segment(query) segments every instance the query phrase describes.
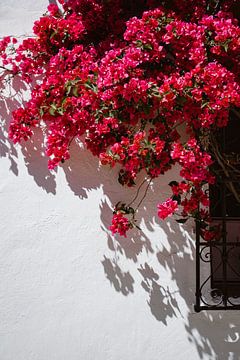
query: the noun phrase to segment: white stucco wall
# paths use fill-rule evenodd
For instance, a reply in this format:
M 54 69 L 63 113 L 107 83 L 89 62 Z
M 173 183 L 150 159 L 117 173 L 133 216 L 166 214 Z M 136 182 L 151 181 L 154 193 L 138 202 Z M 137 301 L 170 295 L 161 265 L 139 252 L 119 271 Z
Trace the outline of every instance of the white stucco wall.
M 117 169 L 98 168 L 98 161 L 89 152 L 73 147 L 71 160 L 51 174 L 47 168 L 47 161 L 42 152 L 40 131 L 35 138 L 35 142 L 16 147 L 7 139 L 7 125 L 10 119 L 9 111 L 17 105 L 18 98 L 1 102 L 0 185 L 1 213 L 0 235 L 0 360 L 155 360 L 240 359 L 240 325 L 239 312 L 204 312 L 197 315 L 193 310 L 195 283 L 194 241 L 192 237 L 192 224 L 182 229 L 175 221 L 161 222 L 156 218 L 156 206 L 158 199 L 166 197 L 167 187 L 160 181 L 155 182 L 139 215 L 143 233 L 133 232 L 129 238 L 113 239 L 107 230 L 111 215 L 110 206 L 119 200 L 130 199 L 132 192 L 121 187 L 116 180 Z M 9 34 L 21 36 L 30 33 L 33 21 L 46 10 L 47 0 L 0 0 L 0 37 Z

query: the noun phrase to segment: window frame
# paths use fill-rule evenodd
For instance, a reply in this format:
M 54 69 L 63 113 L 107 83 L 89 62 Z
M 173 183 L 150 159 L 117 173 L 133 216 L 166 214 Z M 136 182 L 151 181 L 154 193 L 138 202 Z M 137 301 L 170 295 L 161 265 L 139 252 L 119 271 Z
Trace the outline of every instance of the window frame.
M 231 178 L 231 179 L 221 176 L 214 185 L 215 189 L 209 187 L 210 197 L 210 213 L 213 224 L 219 224 L 221 227 L 221 238 L 212 240 L 208 242 L 202 239 L 200 224 L 198 220 L 196 222 L 196 300 L 194 308 L 197 313 L 203 310 L 240 310 L 240 214 L 240 206 L 235 203 L 232 195 L 229 190 L 228 182 L 235 183 L 239 183 L 240 179 Z M 230 126 L 222 129 L 220 138 L 222 150 L 226 153 L 234 152 L 240 155 L 240 120 L 231 111 L 229 119 Z M 239 139 L 236 140 L 236 133 L 239 134 Z M 234 130 L 235 124 L 239 130 Z M 239 224 L 239 230 L 234 230 Z M 238 268 L 238 260 L 239 262 L 239 271 Z

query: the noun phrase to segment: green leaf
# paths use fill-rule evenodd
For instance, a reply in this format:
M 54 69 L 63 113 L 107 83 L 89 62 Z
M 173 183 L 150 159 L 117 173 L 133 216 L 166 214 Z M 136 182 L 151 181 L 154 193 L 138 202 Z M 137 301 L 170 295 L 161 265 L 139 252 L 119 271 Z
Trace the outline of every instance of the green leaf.
M 176 220 L 177 222 L 182 224 L 187 223 L 185 222 L 189 219 L 188 218 L 184 218 L 182 219 L 178 219 Z
M 126 210 L 128 214 L 134 214 L 135 212 L 133 208 L 131 207 L 126 207 Z
M 41 117 L 44 115 L 44 111 L 42 107 L 40 107 L 39 112 Z
M 172 198 L 173 201 L 177 201 L 178 204 L 182 203 L 181 202 L 181 196 L 179 195 L 173 195 Z
M 228 50 L 228 45 L 230 44 L 226 43 L 224 44 L 223 45 L 224 51 L 227 52 Z
M 87 81 L 84 85 L 85 87 L 95 92 L 96 94 L 98 90 L 97 86 L 92 83 L 88 82 Z
M 50 39 L 52 39 L 58 32 L 56 29 L 50 36 Z
M 144 49 L 149 50 L 153 50 L 153 48 L 151 44 L 144 44 L 143 47 Z
M 137 40 L 135 43 L 137 47 L 142 47 L 143 44 L 141 40 Z
M 55 103 L 53 103 L 50 105 L 51 107 L 52 108 L 55 110 L 57 109 L 57 107 Z
M 63 107 L 62 109 L 61 107 L 57 109 L 58 113 L 61 115 L 65 114 L 64 113 Z
M 209 101 L 206 101 L 202 103 L 201 107 L 202 109 L 208 105 L 209 103 Z
M 122 175 L 120 173 L 118 177 L 118 182 L 122 185 L 124 185 L 124 179 Z
M 76 85 L 73 89 L 73 95 L 76 97 L 78 97 L 78 88 Z
M 187 101 L 187 99 L 183 96 L 179 96 L 178 95 L 177 100 L 180 105 L 184 105 Z
M 69 95 L 71 91 L 72 88 L 71 84 L 67 86 L 66 91 L 66 95 Z
M 50 107 L 49 111 L 50 115 L 54 116 L 55 114 L 55 109 L 51 107 Z
M 171 181 L 171 183 L 170 181 L 168 185 L 171 187 L 174 186 L 178 186 L 179 183 L 176 181 Z

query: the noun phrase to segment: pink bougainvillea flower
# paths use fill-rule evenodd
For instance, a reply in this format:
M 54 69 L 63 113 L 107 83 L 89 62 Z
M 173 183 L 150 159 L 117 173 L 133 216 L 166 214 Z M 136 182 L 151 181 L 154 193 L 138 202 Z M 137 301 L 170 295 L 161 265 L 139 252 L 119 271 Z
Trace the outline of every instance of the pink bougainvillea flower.
M 16 143 L 30 139 L 37 127 L 43 129 L 45 153 L 49 159 L 48 166 L 51 171 L 71 157 L 71 143 L 80 140 L 93 155 L 98 157 L 102 165 L 119 168 L 118 180 L 120 184 L 133 187 L 137 184 L 140 172 L 149 181 L 163 175 L 175 165 L 179 168 L 180 182 L 170 181 L 173 196 L 158 206 L 158 215 L 162 220 L 178 211 L 183 218 L 193 217 L 209 223 L 209 197 L 203 190 L 206 184 L 214 184 L 215 180 L 212 170 L 214 159 L 211 151 L 200 140 L 228 125 L 230 111 L 240 108 L 240 78 L 239 74 L 240 28 L 234 14 L 234 0 L 219 1 L 217 12 L 213 2 L 209 2 L 207 11 L 206 1 L 183 0 L 179 1 L 131 0 L 127 4 L 125 0 L 60 0 L 50 5 L 47 12 L 34 23 L 33 32 L 35 36 L 19 41 L 9 35 L 0 41 L 0 82 L 3 88 L 16 75 L 31 86 L 30 101 L 13 112 L 8 136 Z M 135 223 L 128 220 L 127 213 L 117 211 L 113 217 L 111 228 L 113 234 L 118 233 L 124 236 Z M 184 127 L 186 136 L 181 133 Z
M 169 198 L 163 203 L 158 205 L 158 216 L 162 219 L 164 220 L 167 217 L 171 215 L 178 209 L 178 205 L 177 201 L 173 200 Z
M 125 217 L 121 211 L 116 211 L 118 212 L 114 214 L 112 220 L 112 224 L 110 227 L 111 232 L 112 230 L 112 234 L 118 233 L 120 235 L 126 237 L 126 232 L 131 228 L 131 224 L 127 218 Z

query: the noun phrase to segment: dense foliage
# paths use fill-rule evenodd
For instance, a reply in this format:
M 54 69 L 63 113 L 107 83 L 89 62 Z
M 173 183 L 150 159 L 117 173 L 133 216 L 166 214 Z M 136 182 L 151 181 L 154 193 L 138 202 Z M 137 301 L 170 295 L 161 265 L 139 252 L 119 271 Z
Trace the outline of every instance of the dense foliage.
M 70 145 L 74 139 L 81 138 L 89 150 L 105 165 L 121 164 L 118 181 L 123 185 L 133 186 L 140 171 L 145 171 L 147 184 L 173 167 L 179 163 L 181 182 L 171 181 L 172 196 L 158 206 L 158 216 L 163 219 L 175 213 L 180 217 L 179 222 L 184 222 L 189 216 L 199 220 L 204 238 L 208 240 L 214 238 L 214 231 L 209 226 L 208 195 L 205 189 L 207 184 L 214 184 L 215 178 L 210 166 L 215 160 L 209 149 L 208 135 L 227 125 L 230 110 L 240 107 L 239 78 L 240 29 L 236 19 L 237 7 L 234 0 L 213 1 L 175 0 L 170 1 L 118 0 L 59 0 L 59 5 L 50 4 L 47 13 L 35 22 L 33 29 L 35 36 L 24 40 L 20 43 L 12 37 L 5 37 L 0 44 L 2 78 L 17 75 L 27 82 L 34 84 L 30 99 L 24 108 L 14 110 L 9 132 L 10 138 L 16 143 L 30 138 L 36 127 L 44 127 L 46 132 L 46 153 L 49 158 L 49 169 L 53 169 L 70 157 Z M 112 232 L 125 236 L 128 230 L 137 225 L 135 218 L 137 207 L 119 202 L 115 207 L 111 228 Z M 183 125 L 188 136 L 187 142 L 183 142 L 179 130 Z

